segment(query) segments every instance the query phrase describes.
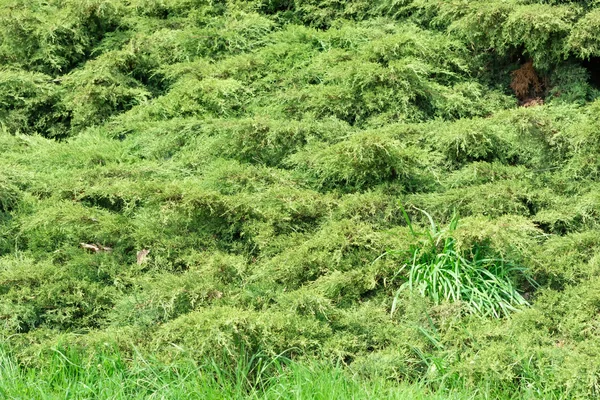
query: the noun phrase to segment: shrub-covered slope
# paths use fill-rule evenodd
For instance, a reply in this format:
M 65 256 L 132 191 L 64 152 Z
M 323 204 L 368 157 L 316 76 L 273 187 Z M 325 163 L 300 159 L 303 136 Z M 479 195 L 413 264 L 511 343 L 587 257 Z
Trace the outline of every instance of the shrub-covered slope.
M 339 361 L 361 374 L 410 381 L 424 379 L 433 386 L 496 389 L 536 398 L 600 396 L 600 103 L 597 86 L 600 51 L 600 5 L 592 1 L 512 1 L 164 0 L 0 0 L 0 327 L 5 342 L 25 365 L 43 364 L 37 356 L 60 343 L 89 350 L 112 342 L 128 353 L 134 347 L 163 359 L 241 357 L 244 352 Z M 490 295 L 501 286 L 512 292 L 509 297 Z M 503 312 L 482 312 L 490 305 Z

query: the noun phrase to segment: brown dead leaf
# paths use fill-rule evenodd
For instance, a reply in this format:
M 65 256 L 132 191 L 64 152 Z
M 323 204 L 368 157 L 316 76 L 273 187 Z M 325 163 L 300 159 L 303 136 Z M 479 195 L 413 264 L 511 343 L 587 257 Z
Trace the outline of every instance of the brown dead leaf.
M 100 248 L 94 244 L 80 243 L 80 246 L 85 249 L 88 250 L 94 251 L 95 252 L 99 252 L 100 250 Z
M 539 97 L 535 97 L 537 98 L 529 98 L 524 100 L 521 104 L 522 107 L 532 107 L 539 106 L 544 104 L 544 100 Z
M 97 244 L 80 243 L 80 246 L 84 249 L 92 251 L 96 253 L 103 252 L 112 252 L 113 249 L 109 247 Z
M 137 264 L 140 265 L 141 265 L 147 261 L 147 257 L 150 251 L 151 250 L 145 249 L 144 249 L 137 252 Z
M 544 88 L 543 82 L 539 77 L 533 66 L 533 61 L 529 60 L 518 69 L 512 72 L 512 78 L 510 86 L 519 100 L 523 101 L 529 97 L 537 97 L 543 92 Z

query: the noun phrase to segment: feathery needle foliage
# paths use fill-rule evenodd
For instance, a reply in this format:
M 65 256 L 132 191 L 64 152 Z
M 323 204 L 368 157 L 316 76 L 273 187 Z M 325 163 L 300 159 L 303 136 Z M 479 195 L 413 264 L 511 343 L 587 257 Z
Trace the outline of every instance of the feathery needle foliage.
M 518 274 L 524 274 L 526 270 L 501 257 L 486 257 L 489 251 L 484 244 L 477 244 L 468 252 L 459 251 L 452 235 L 460 219 L 455 212 L 447 228 L 437 226 L 430 214 L 418 208 L 428 219 L 431 225 L 430 230 L 421 233 L 415 230 L 405 209 L 401 206 L 402 212 L 413 237 L 421 239 L 419 243 L 411 245 L 409 252 L 411 257 L 410 264 L 404 264 L 396 274 L 401 274 L 408 267 L 408 280 L 399 289 L 392 305 L 392 314 L 397 310 L 398 296 L 404 290 L 416 291 L 424 297 L 428 297 L 437 305 L 443 301 L 464 302 L 468 313 L 499 318 L 517 310 L 519 306 L 529 305 L 527 301 L 517 290 L 512 277 Z
M 466 390 L 471 398 L 600 399 L 600 0 L 159 0 L 0 0 L 0 398 L 235 398 L 255 392 L 255 398 L 370 399 L 379 397 L 347 380 L 348 371 L 375 386 L 420 385 L 437 394 Z M 71 363 L 54 350 L 58 344 L 85 350 L 84 359 L 61 350 Z M 279 371 L 270 360 L 281 353 L 291 358 Z M 107 355 L 103 363 L 105 342 L 113 343 L 123 356 Z M 10 349 L 13 365 L 2 359 L 2 345 Z

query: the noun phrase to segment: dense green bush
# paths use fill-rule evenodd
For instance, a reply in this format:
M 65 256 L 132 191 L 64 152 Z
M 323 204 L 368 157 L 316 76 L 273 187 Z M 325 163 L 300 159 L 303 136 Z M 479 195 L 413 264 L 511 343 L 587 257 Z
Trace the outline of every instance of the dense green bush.
M 17 187 L 7 177 L 3 176 L 0 181 L 0 212 L 5 213 L 12 211 L 17 207 L 20 200 L 21 194 Z
M 109 342 L 130 356 L 135 348 L 164 362 L 226 358 L 232 365 L 254 356 L 320 359 L 340 363 L 363 377 L 425 382 L 432 389 L 462 388 L 475 394 L 510 393 L 513 398 L 593 398 L 599 396 L 598 277 L 600 273 L 600 157 L 600 103 L 596 77 L 598 1 L 481 1 L 381 0 L 376 1 L 198 0 L 53 0 L 43 1 L 0 0 L 0 336 L 21 364 L 42 368 L 45 354 L 59 344 L 90 351 Z M 430 222 L 424 209 L 437 225 L 453 227 L 422 241 L 412 233 L 427 232 Z M 425 272 L 445 273 L 445 289 Z M 496 302 L 481 303 L 496 291 Z
M 1 69 L 0 74 L 0 124 L 2 129 L 13 133 L 38 133 L 48 137 L 61 137 L 67 135 L 71 117 L 69 111 L 60 103 L 65 91 L 49 76 L 39 73 L 35 73 L 10 69 Z
M 44 2 L 40 1 L 4 0 L 2 6 L 0 38 L 0 61 L 6 65 L 13 65 L 48 74 L 59 74 L 67 72 L 90 57 L 95 47 L 107 34 L 117 29 L 124 12 L 123 4 L 117 1 L 93 0 L 76 0 Z

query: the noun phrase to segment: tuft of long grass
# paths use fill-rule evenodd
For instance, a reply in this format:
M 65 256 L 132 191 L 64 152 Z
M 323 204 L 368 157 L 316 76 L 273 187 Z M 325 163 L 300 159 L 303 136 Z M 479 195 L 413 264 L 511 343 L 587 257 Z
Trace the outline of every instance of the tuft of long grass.
M 491 252 L 484 244 L 477 244 L 468 252 L 457 251 L 456 242 L 452 235 L 458 226 L 459 218 L 455 212 L 447 228 L 440 228 L 425 210 L 418 209 L 426 216 L 430 223 L 430 229 L 423 232 L 416 231 L 405 209 L 402 206 L 402 212 L 413 236 L 421 240 L 409 249 L 410 261 L 400 268 L 397 275 L 407 272 L 407 280 L 400 287 L 392 305 L 392 314 L 396 311 L 400 293 L 405 290 L 415 291 L 437 304 L 443 301 L 463 302 L 468 312 L 484 316 L 492 316 L 498 318 L 509 315 L 520 307 L 529 305 L 527 301 L 518 291 L 513 278 L 520 273 L 527 278 L 526 269 L 500 257 L 488 257 Z M 398 251 L 389 251 L 389 253 L 398 253 Z

